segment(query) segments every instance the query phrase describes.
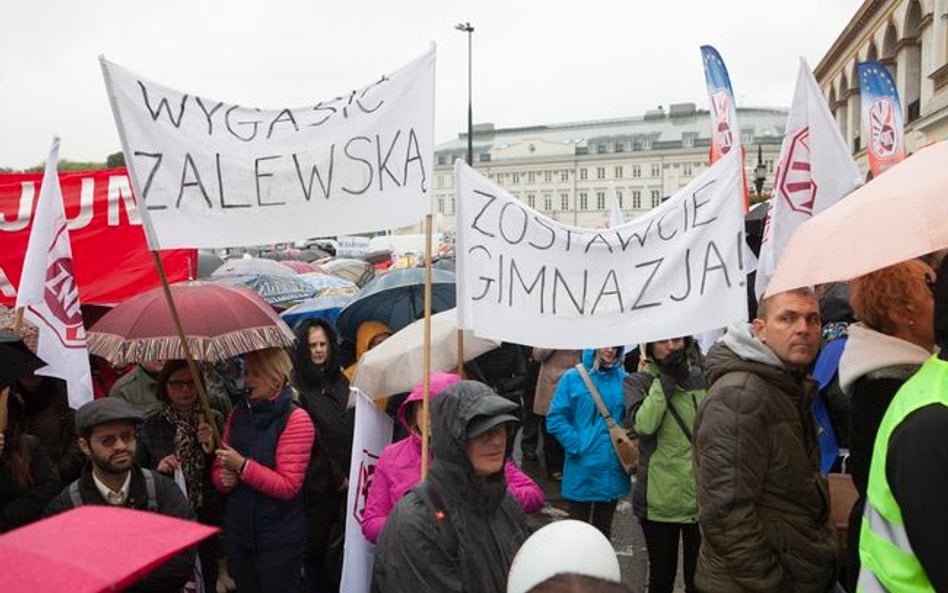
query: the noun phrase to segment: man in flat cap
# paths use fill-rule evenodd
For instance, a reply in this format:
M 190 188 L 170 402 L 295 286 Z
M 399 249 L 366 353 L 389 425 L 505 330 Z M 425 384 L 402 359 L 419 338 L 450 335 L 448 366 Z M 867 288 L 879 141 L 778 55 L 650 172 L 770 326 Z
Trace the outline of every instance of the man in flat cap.
M 116 398 L 105 398 L 86 403 L 76 413 L 75 421 L 79 448 L 91 463 L 87 463 L 80 478 L 67 486 L 47 507 L 47 515 L 63 512 L 82 505 L 109 505 L 154 512 L 176 518 L 192 520 L 196 518 L 183 493 L 171 479 L 135 464 L 137 426 L 142 420 L 142 415 L 126 402 Z M 135 592 L 179 592 L 191 576 L 195 553 L 193 548 L 178 553 L 127 590 Z

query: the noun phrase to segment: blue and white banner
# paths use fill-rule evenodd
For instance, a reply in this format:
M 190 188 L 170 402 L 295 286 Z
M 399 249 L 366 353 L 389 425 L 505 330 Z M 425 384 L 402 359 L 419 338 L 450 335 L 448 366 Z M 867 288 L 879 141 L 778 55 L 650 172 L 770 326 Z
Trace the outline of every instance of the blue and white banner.
M 867 153 L 870 171 L 874 178 L 892 166 L 903 160 L 905 156 L 903 120 L 900 101 L 895 83 L 885 66 L 875 61 L 863 62 L 858 65 L 861 102 L 863 137 L 866 141 Z

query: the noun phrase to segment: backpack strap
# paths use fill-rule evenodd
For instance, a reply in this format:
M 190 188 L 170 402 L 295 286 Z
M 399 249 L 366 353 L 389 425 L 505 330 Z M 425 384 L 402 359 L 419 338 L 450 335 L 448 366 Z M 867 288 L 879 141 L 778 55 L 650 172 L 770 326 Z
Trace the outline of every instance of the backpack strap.
M 457 535 L 451 523 L 450 517 L 440 495 L 430 480 L 424 479 L 416 486 L 415 490 L 421 497 L 428 507 L 432 508 L 433 512 L 432 514 L 438 524 L 442 526 L 443 530 L 447 537 L 447 549 L 452 556 L 457 556 L 458 544 Z
M 672 399 L 675 389 L 675 384 L 672 379 L 659 381 L 666 397 L 666 406 L 667 412 L 671 414 L 673 418 L 679 426 L 689 443 L 693 446 L 693 436 L 691 431 L 686 424 L 673 404 Z
M 74 508 L 82 506 L 83 502 L 81 498 L 79 487 L 79 480 L 74 480 L 70 485 L 68 489 L 68 495 L 71 503 Z
M 159 507 L 157 499 L 156 487 L 154 474 L 151 470 L 142 468 L 142 473 L 144 478 L 148 500 L 147 509 L 152 512 L 158 512 Z

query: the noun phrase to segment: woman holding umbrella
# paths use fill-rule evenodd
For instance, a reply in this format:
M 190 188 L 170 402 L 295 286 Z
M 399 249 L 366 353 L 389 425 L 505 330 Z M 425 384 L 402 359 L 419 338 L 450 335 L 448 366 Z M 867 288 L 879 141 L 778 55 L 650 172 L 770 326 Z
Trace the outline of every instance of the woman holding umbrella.
M 172 476 L 180 469 L 187 489 L 188 501 L 201 523 L 219 527 L 223 516 L 222 502 L 211 481 L 211 467 L 213 460 L 212 430 L 201 413 L 196 384 L 185 360 L 170 360 L 165 363 L 158 377 L 157 398 L 162 405 L 157 412 L 147 417 L 142 427 L 136 454 L 139 465 Z M 216 587 L 220 549 L 218 537 L 212 537 L 202 541 L 199 548 L 205 591 L 211 591 Z M 223 415 L 212 409 L 213 419 L 219 430 L 223 430 Z
M 230 573 L 241 592 L 281 593 L 298 590 L 302 551 L 299 544 L 306 532 L 302 488 L 314 438 L 314 428 L 306 412 L 295 406 L 289 381 L 292 365 L 289 357 L 282 348 L 270 348 L 245 354 L 245 383 L 249 392 L 247 398 L 236 406 L 227 419 L 222 448 L 217 450 L 212 469 L 212 479 L 219 491 L 228 494 L 223 529 L 227 546 Z

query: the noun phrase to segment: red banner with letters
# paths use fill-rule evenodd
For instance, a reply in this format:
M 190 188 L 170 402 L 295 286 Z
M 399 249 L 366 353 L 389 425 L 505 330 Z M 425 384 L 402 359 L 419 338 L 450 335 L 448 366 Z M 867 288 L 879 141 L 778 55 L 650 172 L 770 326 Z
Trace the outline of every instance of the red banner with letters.
M 157 286 L 161 283 L 147 244 L 125 168 L 93 171 L 59 173 L 60 181 L 71 240 L 76 279 L 82 304 L 114 304 Z M 39 172 L 22 174 L 0 174 L 0 305 L 13 306 L 19 281 L 43 174 Z M 196 250 L 162 250 L 161 257 L 170 283 L 186 280 L 196 268 Z

